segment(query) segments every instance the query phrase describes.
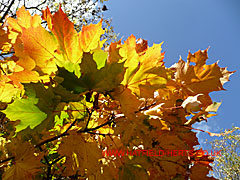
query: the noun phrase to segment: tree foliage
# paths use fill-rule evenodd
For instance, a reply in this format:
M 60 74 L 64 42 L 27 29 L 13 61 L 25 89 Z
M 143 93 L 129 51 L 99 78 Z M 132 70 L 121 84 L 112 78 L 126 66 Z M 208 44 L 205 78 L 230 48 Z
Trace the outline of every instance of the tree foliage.
M 2 176 L 3 180 L 20 179 L 165 179 L 215 179 L 206 175 L 212 167 L 208 164 L 213 162 L 213 158 L 198 153 L 193 147 L 199 144 L 195 132 L 192 132 L 192 124 L 213 116 L 220 104 L 212 101 L 209 92 L 224 90 L 223 84 L 229 80 L 229 76 L 233 73 L 224 68 L 219 67 L 217 63 L 206 65 L 208 49 L 189 54 L 186 62 L 181 59 L 168 69 L 164 64 L 161 44 L 155 44 L 150 48 L 146 40 L 138 39 L 132 35 L 123 43 L 119 41 L 111 44 L 106 48 L 102 48 L 105 41 L 102 37 L 105 32 L 102 28 L 102 20 L 96 24 L 84 25 L 79 33 L 74 29 L 74 25 L 61 8 L 53 15 L 48 8 L 42 11 L 42 18 L 38 15 L 31 16 L 22 6 L 17 12 L 17 19 L 9 17 L 0 32 L 1 38 L 0 45 L 2 52 L 14 52 L 12 56 L 1 61 L 0 87 L 1 115 L 1 140 L 0 159 Z M 135 149 L 145 153 L 145 155 L 127 154 L 115 155 L 105 155 L 103 151 L 125 150 L 131 152 Z M 156 155 L 159 150 L 169 152 L 166 156 Z M 48 29 L 42 27 L 42 20 L 47 21 Z M 184 155 L 174 154 L 184 150 Z
M 108 10 L 107 6 L 105 4 L 105 0 L 34 0 L 36 1 L 28 0 L 10 0 L 12 1 L 4 0 L 0 0 L 0 23 L 4 23 L 5 17 L 11 17 L 16 18 L 17 14 L 16 13 L 18 8 L 25 5 L 25 9 L 29 11 L 31 15 L 37 14 L 41 14 L 42 9 L 46 9 L 48 7 L 51 13 L 55 13 L 58 9 L 60 2 L 61 7 L 68 17 L 74 24 L 74 28 L 79 32 L 83 26 L 92 23 L 96 23 L 103 18 L 103 26 L 105 29 L 105 33 L 103 36 L 103 38 L 107 39 L 106 45 L 113 41 L 117 41 L 117 35 L 114 31 L 111 25 L 111 19 L 105 17 L 104 12 Z M 47 24 L 44 20 L 42 23 L 43 27 L 47 27 Z
M 236 180 L 240 178 L 240 136 L 239 132 L 240 128 L 236 127 L 234 127 L 230 130 L 225 130 L 225 132 L 233 132 L 231 133 L 226 133 L 220 138 L 222 139 L 216 139 L 210 142 L 211 145 L 214 150 L 216 149 L 221 150 L 221 156 L 217 156 L 214 160 L 213 165 L 213 172 L 215 176 L 219 179 L 228 180 Z

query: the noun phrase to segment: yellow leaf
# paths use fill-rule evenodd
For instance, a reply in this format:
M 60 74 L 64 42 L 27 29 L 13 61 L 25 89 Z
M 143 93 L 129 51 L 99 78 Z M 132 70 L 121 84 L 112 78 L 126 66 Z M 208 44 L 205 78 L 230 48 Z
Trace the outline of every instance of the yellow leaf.
M 79 32 L 79 42 L 81 47 L 84 52 L 89 52 L 97 48 L 98 48 L 101 43 L 100 38 L 103 33 L 104 35 L 104 30 L 102 28 L 102 20 L 97 24 L 91 24 L 87 26 L 83 26 L 81 32 Z

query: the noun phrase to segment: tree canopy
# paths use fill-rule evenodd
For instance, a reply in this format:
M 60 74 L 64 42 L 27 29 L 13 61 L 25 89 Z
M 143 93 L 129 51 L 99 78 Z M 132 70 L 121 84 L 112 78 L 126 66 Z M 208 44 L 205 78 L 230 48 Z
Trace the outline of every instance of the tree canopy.
M 0 67 L 1 134 L 0 159 L 2 179 L 6 180 L 17 179 L 140 179 L 189 179 L 194 180 L 215 178 L 206 176 L 211 169 L 212 157 L 200 153 L 193 147 L 199 144 L 196 135 L 192 130 L 192 124 L 214 116 L 220 104 L 211 100 L 209 92 L 224 90 L 223 85 L 229 80 L 229 76 L 233 73 L 215 63 L 207 65 L 208 49 L 190 53 L 186 62 L 182 59 L 169 68 L 164 65 L 164 54 L 162 50 L 162 43 L 149 47 L 147 41 L 132 35 L 123 42 L 119 41 L 112 43 L 107 47 L 102 47 L 106 40 L 103 36 L 105 31 L 102 27 L 102 19 L 96 24 L 84 25 L 79 32 L 75 29 L 74 25 L 60 7 L 56 13 L 52 14 L 49 8 L 42 10 L 42 16 L 31 14 L 22 6 L 17 12 L 17 18 L 9 17 L 0 30 L 0 47 L 3 53 L 12 52 L 12 56 L 5 57 L 1 62 Z M 42 20 L 47 22 L 47 29 L 43 27 Z M 219 134 L 208 132 L 211 136 Z
M 238 127 L 233 127 L 233 128 L 229 130 L 225 130 L 224 135 L 219 138 L 209 142 L 212 146 L 213 151 L 214 150 L 220 150 L 221 152 L 221 156 L 217 156 L 214 160 L 213 165 L 213 172 L 212 172 L 215 176 L 215 177 L 219 179 L 230 180 L 236 180 L 240 178 L 240 134 L 239 132 L 240 128 Z M 227 132 L 232 132 L 230 133 L 225 133 Z

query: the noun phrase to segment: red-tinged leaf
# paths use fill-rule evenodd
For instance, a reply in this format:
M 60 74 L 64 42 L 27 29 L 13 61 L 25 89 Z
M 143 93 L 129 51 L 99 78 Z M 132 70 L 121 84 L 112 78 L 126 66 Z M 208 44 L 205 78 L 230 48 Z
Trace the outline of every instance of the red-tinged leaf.
M 42 19 L 46 21 L 47 21 L 48 26 L 49 30 L 53 31 L 52 30 L 53 26 L 52 28 L 53 25 L 52 18 L 53 18 L 51 13 L 48 7 L 44 10 L 42 10 Z
M 74 25 L 68 18 L 66 14 L 62 11 L 61 6 L 59 9 L 52 17 L 52 31 L 56 37 L 58 41 L 59 45 L 59 52 L 60 50 L 61 54 L 64 54 L 65 61 L 69 61 L 73 63 L 77 63 L 77 64 L 81 62 L 82 54 L 82 50 L 79 44 L 78 37 L 78 35 L 75 29 L 74 30 Z M 51 17 L 51 16 L 48 16 L 48 18 Z
M 121 61 L 122 57 L 121 55 L 120 57 L 120 51 L 119 53 L 121 45 L 121 41 L 117 41 L 119 42 L 111 43 L 110 45 L 107 49 L 108 54 L 108 58 L 107 61 L 110 62 L 117 62 Z
M 18 35 L 21 34 L 22 30 L 22 28 L 26 28 L 35 27 L 41 26 L 41 20 L 40 16 L 37 15 L 31 16 L 29 12 L 24 9 L 26 8 L 22 7 L 21 8 L 20 7 L 16 13 L 17 17 L 17 19 L 9 18 L 7 18 L 7 23 L 9 31 L 9 39 L 11 39 L 11 43 L 15 43 L 16 40 Z
M 148 46 L 148 41 L 141 38 L 140 37 L 137 41 L 136 47 L 136 51 L 138 54 L 143 53 L 147 50 Z

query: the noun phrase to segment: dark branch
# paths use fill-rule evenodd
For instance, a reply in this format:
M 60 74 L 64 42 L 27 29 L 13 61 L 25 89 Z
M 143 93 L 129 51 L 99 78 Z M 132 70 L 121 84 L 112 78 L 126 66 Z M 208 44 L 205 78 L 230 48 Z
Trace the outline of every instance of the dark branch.
M 12 1 L 8 7 L 8 8 L 5 12 L 0 20 L 1 23 L 3 23 L 3 21 L 10 10 L 12 5 L 14 4 L 15 0 L 12 0 Z
M 10 157 L 6 159 L 0 161 L 0 165 L 1 164 L 8 161 L 12 160 L 16 157 L 12 156 L 14 157 Z

